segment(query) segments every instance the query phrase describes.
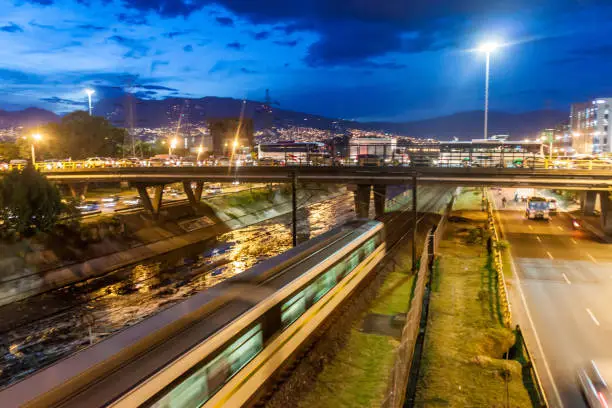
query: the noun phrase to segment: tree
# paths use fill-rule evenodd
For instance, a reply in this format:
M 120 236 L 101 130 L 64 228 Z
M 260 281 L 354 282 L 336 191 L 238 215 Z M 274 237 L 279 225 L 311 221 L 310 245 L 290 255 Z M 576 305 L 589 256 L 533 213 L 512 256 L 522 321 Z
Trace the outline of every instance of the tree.
M 41 174 L 31 166 L 27 166 L 22 172 L 14 170 L 4 176 L 0 183 L 0 234 L 5 238 L 15 234 L 19 236 L 30 236 L 38 232 L 46 232 L 51 230 L 58 220 L 62 207 L 59 191 Z
M 19 147 L 16 143 L 6 142 L 2 142 L 0 145 L 0 160 L 4 160 L 6 161 L 18 158 L 19 156 Z
M 86 111 L 75 111 L 63 117 L 60 123 L 50 123 L 41 128 L 40 133 L 44 135 L 45 147 L 41 153 L 41 157 L 52 157 L 58 159 L 70 158 L 74 160 L 84 159 L 93 156 L 116 156 L 128 135 L 125 129 L 113 127 L 105 118 L 97 116 L 90 116 Z

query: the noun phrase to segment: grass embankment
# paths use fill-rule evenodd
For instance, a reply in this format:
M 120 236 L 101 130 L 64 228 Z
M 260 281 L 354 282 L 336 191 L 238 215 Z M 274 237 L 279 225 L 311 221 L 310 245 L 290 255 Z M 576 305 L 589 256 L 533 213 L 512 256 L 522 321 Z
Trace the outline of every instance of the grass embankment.
M 379 407 L 384 398 L 387 387 L 389 374 L 394 363 L 395 351 L 399 344 L 398 340 L 390 336 L 361 332 L 362 319 L 358 319 L 358 323 L 352 328 L 346 345 L 331 361 L 327 362 L 324 369 L 318 377 L 316 385 L 300 402 L 299 407 L 305 408 L 316 407 Z M 407 249 L 405 253 L 401 253 L 396 256 L 396 270 L 390 273 L 380 289 L 378 296 L 366 314 L 382 314 L 390 316 L 399 313 L 405 313 L 408 309 L 413 287 L 413 277 L 410 273 L 411 259 Z
M 520 362 L 512 360 L 504 360 L 503 356 L 516 341 L 513 331 L 504 327 L 500 318 L 498 296 L 494 272 L 487 266 L 486 237 L 484 231 L 486 213 L 479 211 L 481 195 L 465 190 L 457 199 L 457 209 L 465 209 L 452 214 L 460 217 L 449 223 L 445 239 L 441 243 L 439 252 L 441 256 L 434 272 L 427 329 L 416 399 L 417 406 L 486 407 L 528 407 L 532 405 L 528 394 L 523 384 Z

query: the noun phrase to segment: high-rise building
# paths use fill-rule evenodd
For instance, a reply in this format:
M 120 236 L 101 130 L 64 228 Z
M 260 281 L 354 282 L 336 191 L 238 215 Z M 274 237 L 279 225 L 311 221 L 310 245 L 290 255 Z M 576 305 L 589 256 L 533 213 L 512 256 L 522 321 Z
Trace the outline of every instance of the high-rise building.
M 612 98 L 599 98 L 589 102 L 573 104 L 571 106 L 570 123 L 570 127 L 572 134 L 572 147 L 575 152 L 580 154 L 607 153 L 612 151 L 612 129 L 609 125 L 609 114 L 612 103 Z
M 240 148 L 249 148 L 253 146 L 253 140 L 254 128 L 252 119 L 226 118 L 220 119 L 212 119 L 208 120 L 208 124 L 212 141 L 212 149 L 215 156 L 226 156 Z

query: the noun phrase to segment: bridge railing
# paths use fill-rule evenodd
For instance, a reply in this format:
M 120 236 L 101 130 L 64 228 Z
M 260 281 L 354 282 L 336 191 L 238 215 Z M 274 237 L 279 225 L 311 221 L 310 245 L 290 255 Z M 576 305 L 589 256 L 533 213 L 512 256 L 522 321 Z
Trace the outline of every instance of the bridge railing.
M 273 165 L 273 167 L 280 166 L 341 167 L 362 167 L 366 168 L 385 167 L 413 167 L 417 168 L 426 167 L 451 168 L 508 168 L 532 170 L 537 169 L 596 170 L 612 170 L 612 159 L 544 159 L 540 157 L 529 158 L 518 160 L 484 160 L 477 162 L 466 161 L 455 159 L 442 158 L 418 161 L 412 161 L 401 158 L 391 160 L 377 159 L 357 161 L 350 159 L 340 162 L 336 161 L 283 163 Z M 145 164 L 125 164 L 114 162 L 102 165 L 92 163 L 85 161 L 55 161 L 51 162 L 37 162 L 34 167 L 41 172 L 54 172 L 88 170 L 92 170 L 104 168 L 147 168 L 152 166 Z M 26 160 L 18 163 L 0 163 L 0 172 L 16 170 L 22 170 L 29 164 Z M 164 165 L 163 167 L 194 167 L 193 165 L 188 166 Z M 215 166 L 197 164 L 195 167 L 213 167 Z M 262 165 L 254 164 L 260 166 L 270 166 Z

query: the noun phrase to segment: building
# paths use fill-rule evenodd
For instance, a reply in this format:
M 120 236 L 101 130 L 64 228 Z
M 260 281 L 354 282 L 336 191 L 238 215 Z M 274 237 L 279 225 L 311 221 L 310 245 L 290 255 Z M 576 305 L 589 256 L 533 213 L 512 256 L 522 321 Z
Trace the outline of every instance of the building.
M 589 102 L 573 104 L 571 105 L 570 122 L 570 129 L 572 133 L 572 147 L 575 152 L 581 154 L 608 153 L 612 151 L 611 147 L 612 141 L 612 130 L 609 125 L 609 113 L 612 102 L 612 98 L 599 98 Z
M 356 161 L 358 155 L 363 155 L 367 154 L 371 155 L 375 155 L 381 158 L 389 159 L 395 155 L 397 147 L 397 138 L 391 137 L 352 137 L 349 143 L 349 158 L 354 161 Z
M 227 156 L 239 149 L 249 148 L 253 147 L 254 133 L 253 119 L 225 118 L 218 119 L 212 119 L 208 120 L 208 126 L 212 141 L 212 153 L 216 156 Z

